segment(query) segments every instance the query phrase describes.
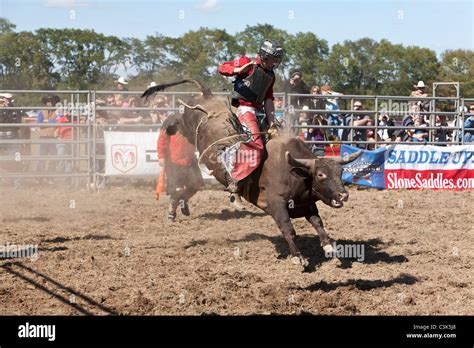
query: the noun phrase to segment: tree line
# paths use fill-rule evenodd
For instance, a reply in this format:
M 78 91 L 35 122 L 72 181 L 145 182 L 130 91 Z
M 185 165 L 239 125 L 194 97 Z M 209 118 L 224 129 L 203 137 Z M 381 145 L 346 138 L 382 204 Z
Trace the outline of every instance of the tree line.
M 351 94 L 407 95 L 418 80 L 423 80 L 428 86 L 435 81 L 461 81 L 461 92 L 464 97 L 474 97 L 474 50 L 464 49 L 444 51 L 438 58 L 434 51 L 427 48 L 394 44 L 384 39 L 378 41 L 368 38 L 353 41 L 349 40 L 330 46 L 326 40 L 311 32 L 301 32 L 290 34 L 269 24 L 260 24 L 249 26 L 234 35 L 227 33 L 225 29 L 213 29 L 204 27 L 175 38 L 158 34 L 146 36 L 145 40 L 104 35 L 91 30 L 42 28 L 35 31 L 15 31 L 16 26 L 4 18 L 0 18 L 0 80 L 2 89 L 111 89 L 118 72 L 124 72 L 130 76 L 130 89 L 142 90 L 151 81 L 166 82 L 184 78 L 194 78 L 201 79 L 215 90 L 231 89 L 231 83 L 216 72 L 220 63 L 245 54 L 255 54 L 259 44 L 264 38 L 270 37 L 279 40 L 285 47 L 285 58 L 278 70 L 278 77 L 275 89 L 281 91 L 291 71 L 297 69 L 303 73 L 303 80 L 310 86 L 328 84 L 336 91 Z

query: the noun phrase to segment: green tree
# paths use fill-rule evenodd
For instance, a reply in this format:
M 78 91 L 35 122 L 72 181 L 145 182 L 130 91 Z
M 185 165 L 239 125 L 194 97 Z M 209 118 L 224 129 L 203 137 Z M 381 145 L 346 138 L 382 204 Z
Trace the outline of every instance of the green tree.
M 128 54 L 130 47 L 126 41 L 113 36 L 107 36 L 97 33 L 92 30 L 64 29 L 39 29 L 36 33 L 37 38 L 41 44 L 41 48 L 44 53 L 49 56 L 55 67 L 56 71 L 61 77 L 61 86 L 80 89 L 90 89 L 101 85 L 105 79 L 116 72 L 122 66 L 125 70 L 129 61 Z
M 269 24 L 265 23 L 266 24 L 259 24 L 252 26 L 247 25 L 243 31 L 236 33 L 235 37 L 238 44 L 241 48 L 239 55 L 246 55 L 253 57 L 256 55 L 261 44 L 266 39 L 273 39 L 279 42 L 283 47 L 285 51 L 284 57 L 280 65 L 276 71 L 276 78 L 274 90 L 283 90 L 284 82 L 285 79 L 289 74 L 292 58 L 291 53 L 288 49 L 288 44 L 291 37 L 292 36 L 285 31 L 277 28 Z
M 355 41 L 351 41 L 347 40 L 340 44 L 333 45 L 331 53 L 323 66 L 323 72 L 325 76 L 325 80 L 332 85 L 334 90 L 348 94 L 357 94 L 370 93 L 375 91 L 379 82 L 379 72 L 376 64 L 375 53 L 377 46 L 377 42 L 369 38 L 365 38 Z
M 29 32 L 22 32 L 18 33 L 12 32 L 0 34 L 0 74 L 3 88 L 20 89 L 50 89 L 59 79 L 59 75 L 54 72 L 54 64 L 42 50 L 41 44 L 33 33 Z
M 298 69 L 303 73 L 304 79 L 309 85 L 316 84 L 320 85 L 323 81 L 323 77 L 321 73 L 324 61 L 328 58 L 329 50 L 328 41 L 318 38 L 315 34 L 308 32 L 298 32 L 297 34 L 289 37 L 285 48 L 287 53 L 288 65 L 290 69 Z
M 170 63 L 170 51 L 173 40 L 170 38 L 159 34 L 152 36 L 147 36 L 143 41 L 133 38 L 127 40 L 131 48 L 131 54 L 130 59 L 132 63 L 132 66 L 141 72 L 149 76 L 155 74 L 168 67 Z
M 444 52 L 441 56 L 441 60 L 438 78 L 438 81 L 453 82 L 460 82 L 461 95 L 464 97 L 474 98 L 474 50 L 464 50 L 460 49 L 458 50 L 449 50 Z M 446 95 L 449 91 L 445 91 Z
M 16 27 L 16 25 L 12 23 L 7 19 L 2 17 L 0 17 L 0 34 L 12 33 Z
M 170 47 L 170 51 L 171 57 L 169 65 L 176 73 L 179 78 L 198 78 L 213 86 L 217 87 L 223 85 L 223 80 L 217 72 L 218 66 L 225 61 L 233 59 L 236 53 L 241 50 L 233 37 L 224 30 L 203 28 L 196 31 L 189 31 L 179 38 L 171 40 Z

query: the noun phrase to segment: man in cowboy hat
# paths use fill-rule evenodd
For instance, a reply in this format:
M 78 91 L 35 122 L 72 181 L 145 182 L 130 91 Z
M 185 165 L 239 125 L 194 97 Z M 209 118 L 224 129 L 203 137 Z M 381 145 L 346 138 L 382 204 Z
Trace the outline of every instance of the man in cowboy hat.
M 425 90 L 426 86 L 425 83 L 421 80 L 419 81 L 418 81 L 417 85 L 412 85 L 416 88 L 415 90 L 411 92 L 410 96 L 415 97 L 421 97 L 423 98 L 428 97 L 428 92 L 427 94 Z M 429 104 L 429 101 L 425 100 L 419 100 L 417 101 L 409 103 L 412 105 L 416 105 L 418 109 L 417 111 L 424 111 Z
M 116 84 L 116 90 L 119 91 L 126 91 L 128 90 L 126 86 L 128 83 L 125 79 L 124 77 L 119 77 L 117 81 L 116 79 L 117 86 Z
M 415 85 L 412 86 L 416 88 L 415 90 L 411 92 L 411 96 L 419 96 L 423 97 L 424 96 L 428 96 L 428 95 L 425 91 L 426 86 L 424 82 L 421 80 Z
M 21 144 L 15 144 L 1 143 L 4 141 L 19 139 L 19 127 L 7 126 L 0 126 L 0 156 L 14 156 L 21 151 Z M 22 123 L 22 111 L 18 110 L 14 110 L 0 109 L 0 124 L 9 124 Z M 0 93 L 0 107 L 4 108 L 13 107 L 13 95 L 9 93 Z M 19 161 L 11 160 L 13 161 L 2 161 L 0 164 L 0 168 L 3 170 L 19 171 Z M 12 183 L 15 189 L 20 185 L 18 179 L 13 179 Z

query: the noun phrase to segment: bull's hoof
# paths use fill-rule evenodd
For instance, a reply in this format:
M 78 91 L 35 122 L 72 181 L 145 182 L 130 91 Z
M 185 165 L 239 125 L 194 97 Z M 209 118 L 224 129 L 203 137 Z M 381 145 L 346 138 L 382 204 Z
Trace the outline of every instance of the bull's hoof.
M 296 265 L 301 265 L 299 266 L 307 267 L 309 264 L 308 260 L 301 256 L 295 256 L 291 257 L 291 262 Z
M 231 194 L 230 198 L 229 199 L 232 205 L 236 210 L 241 211 L 245 211 L 246 209 L 244 205 L 243 206 L 242 201 L 239 195 L 235 194 Z
M 328 245 L 323 246 L 323 249 L 326 255 L 332 256 L 332 255 L 335 251 L 335 250 L 331 244 L 326 244 Z
M 167 219 L 167 220 L 171 222 L 175 222 L 176 217 L 176 213 L 170 212 L 168 212 Z

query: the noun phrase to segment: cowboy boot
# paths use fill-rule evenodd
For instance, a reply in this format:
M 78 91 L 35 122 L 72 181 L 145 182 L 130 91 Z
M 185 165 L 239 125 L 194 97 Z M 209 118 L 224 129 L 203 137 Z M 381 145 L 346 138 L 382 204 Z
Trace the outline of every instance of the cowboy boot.
M 179 202 L 179 203 L 181 210 L 182 214 L 186 216 L 190 216 L 190 213 L 189 206 L 186 200 L 182 199 Z
M 172 198 L 170 198 L 170 202 L 169 205 L 167 218 L 171 221 L 174 222 L 176 217 L 176 210 L 178 205 L 178 201 Z
M 228 190 L 230 194 L 229 199 L 230 201 L 236 209 L 240 211 L 245 210 L 245 208 L 242 202 L 240 194 L 241 187 L 241 183 L 238 181 L 236 181 L 229 176 L 231 175 L 227 175 L 227 179 L 228 185 L 226 190 Z

